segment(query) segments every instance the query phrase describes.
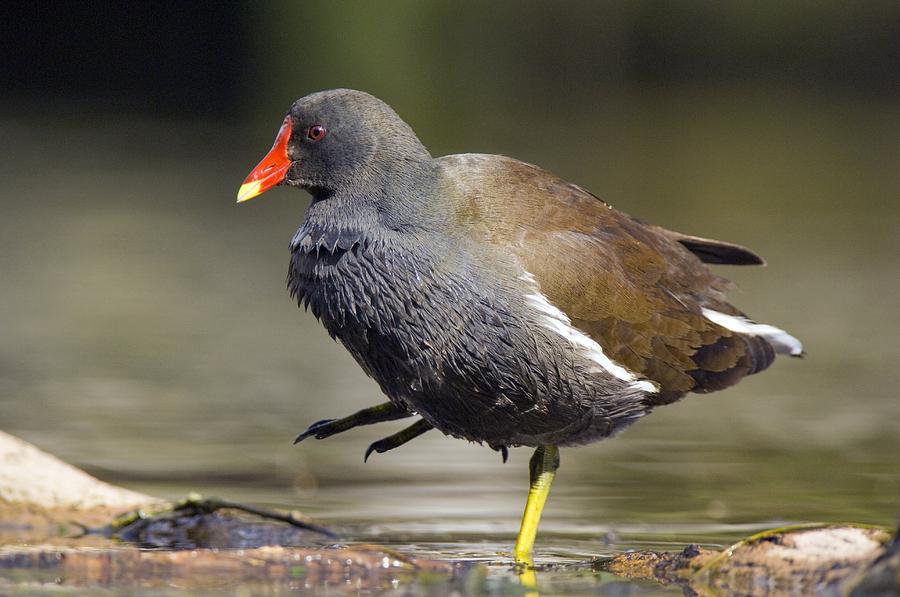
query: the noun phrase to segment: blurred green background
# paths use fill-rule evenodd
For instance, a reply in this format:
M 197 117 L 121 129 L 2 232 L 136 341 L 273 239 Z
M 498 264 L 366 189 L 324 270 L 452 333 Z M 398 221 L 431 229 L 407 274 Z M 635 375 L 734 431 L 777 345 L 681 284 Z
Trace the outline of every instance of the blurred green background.
M 86 3 L 7 4 L 1 9 L 0 120 L 3 141 L 0 165 L 0 427 L 106 479 L 172 497 L 194 490 L 302 509 L 368 537 L 476 554 L 507 548 L 517 528 L 527 480 L 528 450 L 514 450 L 506 466 L 495 452 L 430 433 L 405 448 L 361 462 L 366 445 L 404 424 L 388 424 L 292 448 L 291 439 L 315 420 L 347 413 L 382 400 L 378 389 L 311 317 L 295 307 L 284 288 L 289 242 L 309 199 L 296 189 L 278 189 L 247 205 L 235 206 L 236 187 L 268 148 L 291 101 L 314 90 L 342 86 L 370 91 L 395 107 L 435 155 L 467 151 L 502 153 L 542 165 L 640 218 L 681 231 L 747 244 L 768 259 L 769 267 L 720 270 L 739 283 L 732 300 L 757 319 L 786 328 L 804 341 L 808 358 L 786 361 L 726 392 L 693 397 L 658 411 L 615 440 L 563 453 L 561 472 L 546 512 L 538 550 L 597 551 L 596 537 L 622 542 L 683 540 L 719 542 L 778 521 L 852 521 L 890 524 L 900 509 L 900 329 L 900 2 L 418 2 L 125 3 L 99 9 Z

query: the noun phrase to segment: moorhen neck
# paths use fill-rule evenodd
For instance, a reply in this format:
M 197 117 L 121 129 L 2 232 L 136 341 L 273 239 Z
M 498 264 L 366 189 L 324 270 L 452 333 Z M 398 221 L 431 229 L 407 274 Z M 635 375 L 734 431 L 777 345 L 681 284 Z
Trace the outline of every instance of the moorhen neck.
M 379 385 L 390 400 L 341 419 L 316 422 L 296 439 L 321 439 L 360 425 L 418 416 L 415 424 L 370 446 L 366 454 L 391 450 L 434 428 L 446 434 L 487 445 L 506 456 L 508 447 L 532 445 L 531 488 L 515 550 L 516 562 L 530 563 L 538 521 L 559 461 L 558 446 L 589 444 L 617 433 L 658 406 L 676 401 L 687 393 L 719 391 L 769 367 L 777 354 L 802 355 L 801 342 L 776 327 L 755 323 L 726 301 L 727 280 L 712 273 L 706 264 L 759 265 L 763 259 L 738 245 L 682 234 L 639 221 L 615 209 L 587 191 L 533 165 L 498 155 L 468 154 L 432 158 L 410 127 L 385 103 L 364 92 L 342 89 L 314 93 L 295 102 L 283 122 L 273 147 L 240 187 L 239 203 L 278 185 L 302 187 L 314 198 L 292 242 L 288 286 L 296 301 L 309 309 Z

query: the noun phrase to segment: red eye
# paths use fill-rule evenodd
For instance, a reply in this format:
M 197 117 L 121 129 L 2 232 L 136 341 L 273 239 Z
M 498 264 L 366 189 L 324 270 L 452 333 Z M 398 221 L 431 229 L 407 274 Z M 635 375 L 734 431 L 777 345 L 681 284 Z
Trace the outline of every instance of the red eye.
M 326 128 L 320 125 L 313 125 L 308 129 L 307 134 L 308 138 L 313 141 L 319 141 L 324 138 L 326 134 Z

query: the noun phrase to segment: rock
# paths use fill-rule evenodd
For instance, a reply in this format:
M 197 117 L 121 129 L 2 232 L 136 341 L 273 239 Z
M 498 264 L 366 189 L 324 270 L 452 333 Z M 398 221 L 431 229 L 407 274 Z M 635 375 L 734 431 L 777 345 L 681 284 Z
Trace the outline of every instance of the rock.
M 67 542 L 66 537 L 81 534 L 83 527 L 104 525 L 116 516 L 127 510 L 165 508 L 168 503 L 164 500 L 111 485 L 99 480 L 20 439 L 0 431 L 0 545 L 7 543 L 55 541 Z
M 116 510 L 136 509 L 166 503 L 162 500 L 105 483 L 18 438 L 0 431 L 0 503 L 35 506 L 49 511 L 65 509 L 74 511 L 101 508 Z

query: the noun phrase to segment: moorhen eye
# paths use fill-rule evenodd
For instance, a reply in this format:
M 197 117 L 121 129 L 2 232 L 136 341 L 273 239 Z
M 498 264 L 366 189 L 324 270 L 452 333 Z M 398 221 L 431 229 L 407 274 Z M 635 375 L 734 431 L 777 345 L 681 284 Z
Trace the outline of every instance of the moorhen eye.
M 321 125 L 313 125 L 308 129 L 307 134 L 308 138 L 313 141 L 319 141 L 325 137 L 326 133 L 326 129 Z

